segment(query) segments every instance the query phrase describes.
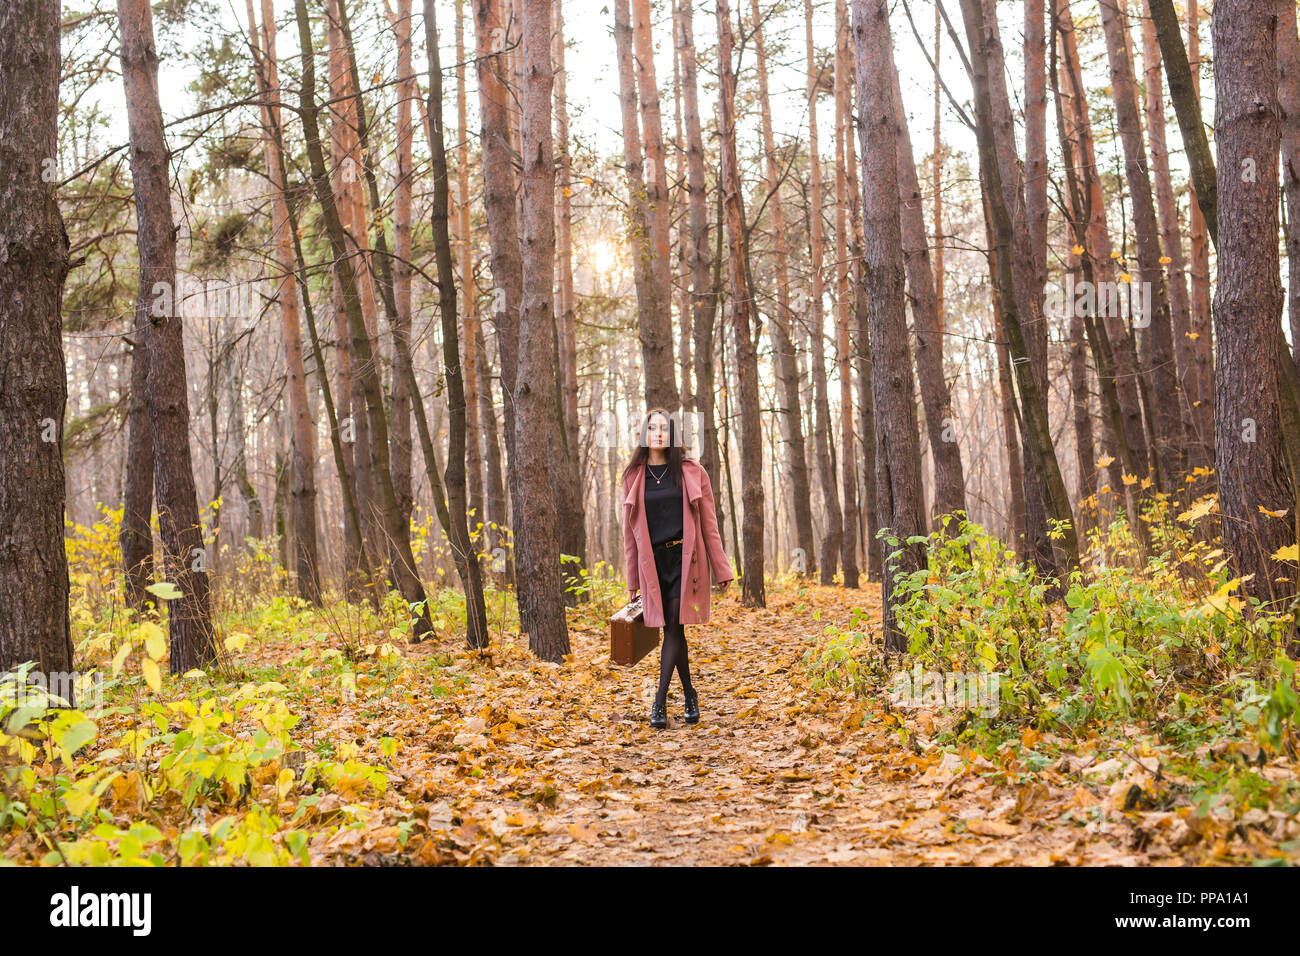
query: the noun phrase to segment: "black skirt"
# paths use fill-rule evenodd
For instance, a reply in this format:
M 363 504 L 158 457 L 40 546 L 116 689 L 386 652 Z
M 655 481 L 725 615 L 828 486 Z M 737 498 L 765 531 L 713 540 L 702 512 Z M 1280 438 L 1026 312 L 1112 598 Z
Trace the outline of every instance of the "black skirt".
M 666 624 L 676 626 L 679 622 L 681 587 L 682 555 L 682 545 L 680 542 L 671 547 L 657 546 L 653 548 L 662 605 Z

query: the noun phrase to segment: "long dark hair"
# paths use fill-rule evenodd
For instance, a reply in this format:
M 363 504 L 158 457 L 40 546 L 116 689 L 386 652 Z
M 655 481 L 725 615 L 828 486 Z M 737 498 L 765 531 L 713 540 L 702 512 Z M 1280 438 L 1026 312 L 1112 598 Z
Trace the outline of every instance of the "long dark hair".
M 682 464 L 686 456 L 678 431 L 678 424 L 674 416 L 664 408 L 653 408 L 648 410 L 642 420 L 639 431 L 639 443 L 622 474 L 622 481 L 626 482 L 627 478 L 639 468 L 647 464 L 649 456 L 648 429 L 650 418 L 657 414 L 666 418 L 669 424 L 668 470 L 674 487 L 682 487 Z

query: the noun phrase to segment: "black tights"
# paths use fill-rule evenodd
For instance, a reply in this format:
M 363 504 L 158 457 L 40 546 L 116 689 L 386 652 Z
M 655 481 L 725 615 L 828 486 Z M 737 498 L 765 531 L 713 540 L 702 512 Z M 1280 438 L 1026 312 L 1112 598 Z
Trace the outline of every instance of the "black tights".
M 675 597 L 669 600 L 665 617 L 666 623 L 663 629 L 659 682 L 655 699 L 657 704 L 666 705 L 666 699 L 674 669 L 678 673 L 684 691 L 691 689 L 687 646 L 684 625 L 679 623 L 679 599 Z

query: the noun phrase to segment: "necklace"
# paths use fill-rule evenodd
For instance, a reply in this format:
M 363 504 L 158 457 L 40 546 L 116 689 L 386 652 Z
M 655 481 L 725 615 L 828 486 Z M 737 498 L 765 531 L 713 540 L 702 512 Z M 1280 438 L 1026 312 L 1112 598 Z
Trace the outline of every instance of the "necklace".
M 663 479 L 666 475 L 669 467 L 665 464 L 663 474 L 656 476 L 652 468 L 651 468 L 647 462 L 647 470 L 649 473 L 655 480 L 657 484 L 661 483 Z

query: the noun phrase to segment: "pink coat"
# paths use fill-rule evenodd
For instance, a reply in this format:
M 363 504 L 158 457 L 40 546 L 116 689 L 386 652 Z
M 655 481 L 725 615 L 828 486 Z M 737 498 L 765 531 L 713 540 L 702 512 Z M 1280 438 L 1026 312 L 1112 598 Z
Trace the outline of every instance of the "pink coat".
M 717 583 L 734 579 L 717 526 L 715 503 L 708 474 L 698 461 L 688 458 L 683 461 L 683 506 L 682 585 L 679 620 L 682 625 L 708 623 L 710 611 L 710 570 Z M 665 624 L 663 605 L 644 506 L 645 469 L 641 468 L 633 472 L 624 484 L 624 533 L 627 582 L 629 589 L 641 589 L 645 625 L 660 628 Z

